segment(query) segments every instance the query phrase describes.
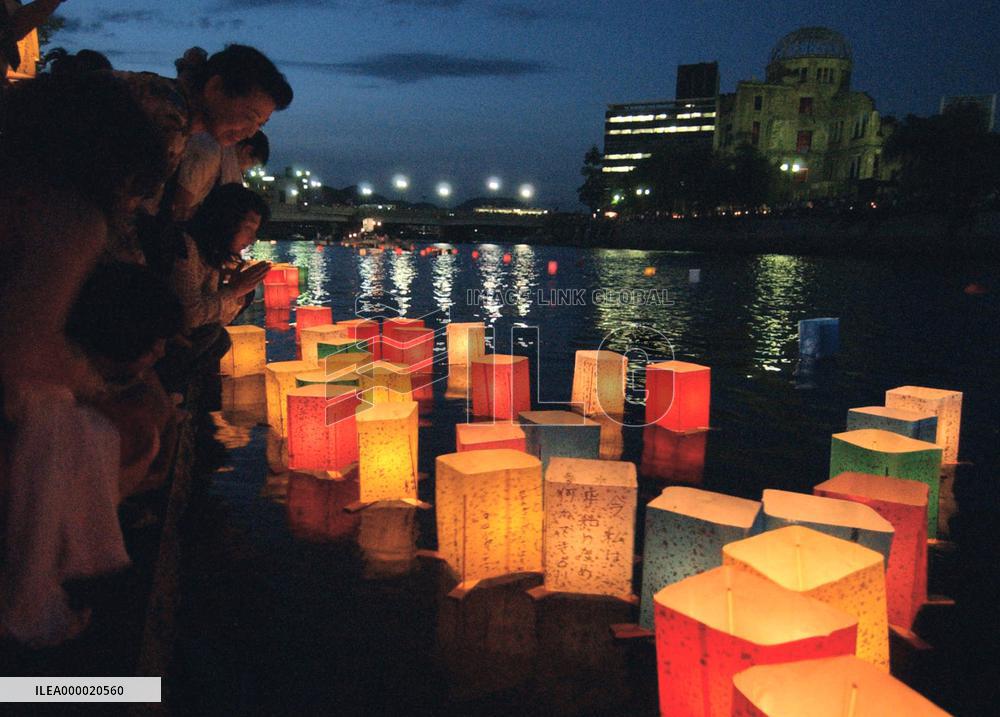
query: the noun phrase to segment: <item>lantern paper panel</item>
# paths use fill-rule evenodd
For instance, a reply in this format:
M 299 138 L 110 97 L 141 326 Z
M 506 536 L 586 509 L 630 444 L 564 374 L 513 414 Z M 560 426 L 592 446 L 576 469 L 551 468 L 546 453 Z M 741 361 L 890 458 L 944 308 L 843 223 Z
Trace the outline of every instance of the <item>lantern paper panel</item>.
M 412 372 L 425 373 L 433 370 L 434 356 L 434 330 L 429 328 L 415 327 L 401 327 L 394 330 L 393 339 L 383 338 L 383 359 L 410 367 Z
M 576 351 L 571 398 L 575 410 L 579 410 L 585 415 L 621 416 L 624 412 L 626 376 L 628 362 L 626 357 L 615 352 L 603 350 L 591 351 Z
M 590 418 L 600 425 L 600 432 L 599 458 L 603 460 L 620 460 L 624 450 L 624 441 L 623 424 L 620 418 L 601 415 L 595 415 Z
M 694 488 L 677 486 L 667 488 L 646 506 L 645 532 L 640 609 L 640 626 L 651 630 L 654 626 L 654 595 L 664 587 L 696 574 L 722 565 L 722 547 L 728 543 L 754 535 L 762 529 L 761 506 L 759 502 Z
M 352 319 L 338 322 L 335 324 L 346 328 L 348 338 L 364 342 L 361 348 L 373 354 L 374 359 L 378 360 L 382 358 L 380 326 L 378 322 L 370 319 Z
M 733 679 L 733 717 L 799 717 L 804 714 L 813 717 L 884 717 L 890 715 L 904 715 L 908 717 L 947 717 L 947 713 L 900 681 L 864 661 L 852 656 L 839 656 L 767 665 L 758 665 L 736 674 Z
M 293 389 L 288 392 L 288 449 L 289 467 L 293 470 L 307 470 L 322 471 L 339 469 L 358 460 L 357 431 L 355 420 L 355 410 L 359 403 L 353 387 L 335 385 L 317 384 Z
M 236 378 L 264 373 L 266 361 L 266 345 L 265 330 L 254 325 L 225 326 L 231 342 L 230 350 L 222 357 L 220 364 L 220 370 L 222 374 Z
M 822 602 L 795 593 L 757 576 L 727 567 L 718 567 L 681 580 L 658 591 L 654 596 L 657 669 L 659 686 L 660 714 L 675 717 L 715 717 L 731 714 L 734 675 L 754 665 L 852 654 L 856 649 L 857 619 Z
M 424 321 L 420 319 L 412 319 L 400 317 L 384 319 L 381 325 L 380 341 L 381 345 L 381 358 L 394 362 L 400 362 L 399 348 L 401 340 L 395 332 L 401 328 L 417 328 L 424 327 Z
M 882 406 L 868 406 L 849 409 L 847 419 L 847 430 L 872 429 L 884 430 L 919 440 L 933 443 L 936 439 L 937 419 L 935 415 L 897 408 L 890 408 Z
M 652 478 L 691 485 L 701 484 L 703 480 L 708 431 L 675 432 L 657 425 L 648 425 L 643 430 L 643 450 L 641 460 L 641 473 Z
M 888 563 L 895 530 L 891 523 L 871 508 L 855 502 L 781 490 L 765 489 L 762 495 L 764 530 L 772 530 L 790 525 L 802 525 L 838 538 L 850 541 L 879 552 Z
M 374 404 L 397 402 L 407 403 L 413 401 L 413 392 L 411 376 L 406 367 L 401 365 L 381 360 L 366 366 L 358 368 L 357 372 L 360 378 L 359 388 L 364 402 Z
M 471 361 L 472 415 L 488 417 L 497 420 L 513 420 L 520 412 L 530 410 L 531 404 L 529 365 L 527 357 L 510 355 L 490 354 Z
M 329 344 L 339 341 L 347 341 L 346 330 L 342 327 L 332 324 L 319 324 L 301 330 L 301 354 L 302 360 L 308 361 L 314 365 L 318 365 L 320 357 L 319 348 L 320 343 Z
M 468 402 L 469 400 L 470 376 L 471 368 L 467 365 L 449 365 L 445 395 L 446 399 L 456 399 Z
M 552 458 L 544 476 L 545 535 L 544 547 L 545 589 L 551 591 L 603 595 L 625 599 L 632 596 L 634 529 L 637 500 L 637 485 L 635 465 L 629 462 L 566 458 Z
M 962 392 L 917 386 L 904 386 L 886 391 L 885 400 L 886 407 L 904 409 L 937 416 L 937 431 L 935 443 L 944 448 L 943 463 L 956 463 L 958 460 L 961 420 Z
M 296 388 L 310 385 L 329 384 L 359 387 L 360 375 L 350 367 L 330 373 L 326 370 L 322 369 L 310 371 L 295 375 Z
M 282 278 L 291 296 L 297 298 L 299 291 L 299 268 L 293 264 L 287 263 L 278 263 L 272 264 L 269 274 L 274 273 L 276 277 Z
M 907 629 L 911 628 L 918 612 L 927 599 L 927 518 L 928 486 L 920 482 L 883 476 L 860 473 L 842 473 L 814 487 L 814 492 L 818 495 L 852 501 L 869 506 L 893 525 L 895 533 L 886 569 L 886 580 L 889 622 Z
M 807 319 L 798 321 L 799 349 L 801 358 L 822 359 L 836 354 L 839 349 L 839 318 L 824 317 L 824 318 Z
M 710 392 L 711 374 L 709 367 L 681 361 L 668 361 L 646 365 L 646 389 L 647 393 L 645 419 L 647 424 L 655 424 L 673 431 L 686 431 L 707 428 L 709 424 Z
M 538 457 L 542 463 L 543 471 L 547 469 L 550 460 L 555 457 L 599 459 L 600 449 L 601 428 L 598 423 L 576 413 L 567 411 L 524 411 L 519 414 L 520 423 L 525 434 L 527 452 Z
M 542 567 L 543 498 L 541 464 L 534 456 L 511 449 L 487 449 L 441 455 L 436 460 L 436 508 L 439 552 L 463 584 L 515 572 L 540 572 Z
M 312 369 L 313 365 L 306 361 L 283 361 L 266 364 L 265 373 L 265 383 L 267 406 L 267 422 L 276 432 L 280 437 L 287 437 L 287 393 L 296 387 L 295 380 L 296 375 Z
M 284 309 L 289 308 L 296 294 L 289 290 L 288 286 L 281 274 L 272 277 L 271 275 L 274 271 L 273 267 L 263 281 L 264 291 L 264 300 L 265 308 Z
M 524 452 L 526 448 L 525 443 L 525 435 L 521 427 L 515 424 L 503 423 L 464 423 L 456 425 L 456 452 L 505 448 Z
M 723 547 L 723 564 L 743 570 L 772 581 L 782 587 L 817 599 L 854 617 L 857 621 L 857 656 L 888 671 L 888 624 L 884 566 L 881 554 L 859 545 L 800 526 L 789 526 L 731 543 Z
M 833 435 L 831 443 L 831 459 L 829 475 L 834 476 L 844 472 L 858 472 L 889 476 L 922 482 L 928 486 L 928 537 L 937 538 L 937 527 L 942 449 L 939 445 L 920 441 L 877 429 L 862 429 Z
M 332 311 L 331 307 L 323 306 L 298 306 L 295 313 L 296 342 L 301 344 L 301 334 L 302 330 L 313 326 L 333 324 Z
M 469 322 L 467 323 L 449 323 L 446 327 L 447 353 L 448 364 L 467 365 L 474 359 L 482 358 L 485 354 L 485 325 L 481 322 Z
M 358 436 L 360 501 L 367 503 L 384 500 L 415 500 L 417 496 L 418 420 L 418 408 L 416 403 L 411 401 L 359 407 L 356 413 L 356 421 Z
M 369 579 L 392 578 L 407 574 L 416 567 L 417 550 L 416 541 L 417 536 L 416 507 L 405 502 L 395 500 L 378 502 L 361 512 L 357 540 L 364 559 L 364 578 Z

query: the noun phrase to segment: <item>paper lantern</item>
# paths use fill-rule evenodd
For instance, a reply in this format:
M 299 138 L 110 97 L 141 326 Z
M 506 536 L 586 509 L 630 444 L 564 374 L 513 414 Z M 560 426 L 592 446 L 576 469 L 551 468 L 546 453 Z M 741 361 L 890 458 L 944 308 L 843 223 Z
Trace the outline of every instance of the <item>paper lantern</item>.
M 370 404 L 378 404 L 394 402 L 402 402 L 407 403 L 413 401 L 411 377 L 405 366 L 385 361 L 376 361 L 366 366 L 360 367 L 356 370 L 360 378 L 359 383 L 359 388 L 363 401 Z
M 266 361 L 266 350 L 265 329 L 256 326 L 246 325 L 225 327 L 231 341 L 231 346 L 229 350 L 222 358 L 220 364 L 220 372 L 224 375 L 235 377 L 249 376 L 263 373 Z
M 367 503 L 384 500 L 416 499 L 418 472 L 417 466 L 418 450 L 418 408 L 415 402 L 409 401 L 358 407 L 356 414 L 358 437 L 359 463 L 360 501 Z
M 290 323 L 291 311 L 287 304 L 280 307 L 265 307 L 265 328 L 282 332 L 289 331 L 291 327 Z
M 447 355 L 449 365 L 455 364 L 466 365 L 473 359 L 482 358 L 485 354 L 485 325 L 481 322 L 470 322 L 466 323 L 450 323 L 446 325 Z
M 595 351 L 576 351 L 571 401 L 575 409 L 588 416 L 596 414 L 614 416 L 621 416 L 624 412 L 626 374 L 628 362 L 626 357 L 615 352 L 603 350 Z
M 360 341 L 364 341 L 363 349 L 371 352 L 376 360 L 381 359 L 382 355 L 381 346 L 381 338 L 379 325 L 377 321 L 365 319 L 353 319 L 337 322 L 335 324 L 346 328 L 348 338 L 354 339 Z
M 278 436 L 287 437 L 287 392 L 295 388 L 295 376 L 313 368 L 313 365 L 305 361 L 283 361 L 266 364 L 265 373 L 265 383 L 267 406 L 267 420 Z
M 350 367 L 332 372 L 322 369 L 296 374 L 295 378 L 296 388 L 312 385 L 321 385 L 330 384 L 346 386 L 351 386 L 355 388 L 359 386 L 360 378 L 359 374 Z
M 457 576 L 463 588 L 470 588 L 476 581 L 515 572 L 542 571 L 543 498 L 541 465 L 538 459 L 523 452 L 509 449 L 489 449 L 441 455 L 436 458 L 436 492 L 435 505 L 437 520 L 438 552 Z
M 417 550 L 416 543 L 417 524 L 416 519 L 416 507 L 405 502 L 393 500 L 380 502 L 361 512 L 360 523 L 357 538 L 364 560 L 364 577 L 368 579 L 397 577 L 411 572 L 416 565 Z
M 359 403 L 353 387 L 319 384 L 292 389 L 287 393 L 288 409 L 288 463 L 291 470 L 305 470 L 322 471 L 339 469 L 358 460 L 358 449 L 355 410 Z
M 672 482 L 693 485 L 700 484 L 703 479 L 708 432 L 702 430 L 687 432 L 675 432 L 656 425 L 649 425 L 643 429 L 643 450 L 641 458 L 641 471 L 644 476 Z
M 800 526 L 789 526 L 731 543 L 723 547 L 723 563 L 765 578 L 785 588 L 822 601 L 854 617 L 858 623 L 856 656 L 888 670 L 888 624 L 884 566 L 881 554 L 859 545 Z
M 449 365 L 447 379 L 445 395 L 446 399 L 457 399 L 469 402 L 470 375 L 471 371 L 469 365 Z
M 414 319 L 399 317 L 384 319 L 381 329 L 382 357 L 389 361 L 400 362 L 400 347 L 403 339 L 395 332 L 402 328 L 424 328 L 424 321 L 420 319 Z
M 550 591 L 605 595 L 625 599 L 632 597 L 634 530 L 637 500 L 637 486 L 635 465 L 629 462 L 594 460 L 556 457 L 552 459 L 544 475 L 545 535 L 544 549 L 545 589 Z
M 391 354 L 388 342 L 383 347 L 384 359 L 407 366 L 413 373 L 426 373 L 432 371 L 434 360 L 434 330 L 429 328 L 415 327 L 397 327 L 392 335 L 397 345 Z M 392 355 L 398 357 L 393 360 Z M 385 342 L 391 341 L 384 338 Z
M 809 658 L 837 656 L 854 653 L 857 633 L 857 620 L 844 612 L 755 576 L 727 567 L 718 567 L 666 586 L 654 595 L 656 646 L 660 714 L 675 717 L 720 717 L 731 713 L 734 675 L 754 665 L 779 663 Z
M 687 431 L 709 427 L 710 383 L 710 367 L 675 360 L 646 365 L 646 389 L 647 393 L 645 419 L 647 424 L 655 424 L 674 431 Z
M 669 487 L 646 506 L 645 531 L 640 608 L 640 625 L 648 630 L 654 627 L 654 595 L 664 587 L 696 574 L 722 565 L 722 547 L 727 543 L 743 539 L 761 531 L 760 502 L 688 487 Z
M 301 330 L 301 354 L 302 360 L 310 362 L 313 366 L 318 365 L 320 358 L 318 344 L 323 343 L 328 345 L 336 341 L 349 341 L 346 336 L 346 330 L 342 327 L 332 324 L 319 324 Z
M 623 425 L 619 418 L 600 415 L 596 415 L 590 418 L 600 425 L 600 435 L 599 458 L 603 460 L 619 460 L 624 450 L 624 442 Z
M 935 442 L 944 448 L 943 463 L 954 463 L 958 461 L 961 419 L 962 392 L 916 386 L 904 386 L 886 391 L 885 402 L 887 407 L 904 409 L 926 414 L 931 414 L 937 417 L 937 433 Z
M 804 358 L 817 359 L 822 359 L 836 354 L 839 349 L 839 319 L 827 317 L 802 320 L 798 321 L 799 345 L 800 356 Z
M 367 350 L 369 343 L 363 340 L 342 336 L 340 337 L 331 337 L 317 343 L 316 353 L 320 363 L 331 357 L 338 357 L 338 362 L 354 364 L 364 364 L 373 360 L 373 354 Z M 330 365 L 329 360 L 323 365 Z
M 412 400 L 417 401 L 420 405 L 421 414 L 431 410 L 430 404 L 433 400 L 433 387 L 435 380 L 433 373 L 416 371 L 412 370 L 412 367 L 406 367 L 405 371 L 409 374 L 412 391 Z
M 330 307 L 320 306 L 299 306 L 296 310 L 295 314 L 296 320 L 296 342 L 301 344 L 301 333 L 303 329 L 320 325 L 328 325 L 333 323 L 332 310 Z
M 886 579 L 889 622 L 907 629 L 911 628 L 917 613 L 927 598 L 927 520 L 928 486 L 915 481 L 876 475 L 849 472 L 840 474 L 816 486 L 813 490 L 817 495 L 856 502 L 870 507 L 892 524 L 895 532 L 886 569 Z
M 947 717 L 947 713 L 898 680 L 866 662 L 850 655 L 751 667 L 733 677 L 733 717 L 799 717 L 804 714 L 813 717 L 885 717 L 889 715 L 904 715 L 908 717 Z
M 519 425 L 507 423 L 464 423 L 456 425 L 456 452 L 505 448 L 525 452 L 525 434 Z
M 940 490 L 940 477 L 942 448 L 938 445 L 912 439 L 893 433 L 876 429 L 864 429 L 842 433 L 833 434 L 831 444 L 830 477 L 846 472 L 858 472 L 889 476 L 922 482 L 928 486 L 928 536 L 934 538 L 937 534 L 938 499 Z
M 527 452 L 538 457 L 542 463 L 543 470 L 547 469 L 550 460 L 554 457 L 589 458 L 594 459 L 599 458 L 600 444 L 600 425 L 590 419 L 569 411 L 523 411 L 518 415 L 526 437 Z
M 221 383 L 222 395 L 222 407 L 223 417 L 232 424 L 253 426 L 259 423 L 266 423 L 265 377 L 263 373 L 236 378 L 232 377 L 222 377 Z
M 882 406 L 868 406 L 849 409 L 847 419 L 847 431 L 858 430 L 867 428 L 885 430 L 919 440 L 933 443 L 936 439 L 937 423 L 937 416 L 898 408 L 890 408 Z
M 772 530 L 790 525 L 802 525 L 838 538 L 850 541 L 879 552 L 888 564 L 894 533 L 893 525 L 871 508 L 854 502 L 780 490 L 764 489 L 762 499 L 765 530 Z
M 277 272 L 272 268 L 265 277 L 263 281 L 264 291 L 264 300 L 265 308 L 288 308 L 292 302 L 293 294 L 289 289 L 284 277 L 283 272 Z
M 489 354 L 482 357 L 471 359 L 472 409 L 473 415 L 503 420 L 515 419 L 520 412 L 530 410 L 531 404 L 529 365 L 527 357 L 497 354 Z

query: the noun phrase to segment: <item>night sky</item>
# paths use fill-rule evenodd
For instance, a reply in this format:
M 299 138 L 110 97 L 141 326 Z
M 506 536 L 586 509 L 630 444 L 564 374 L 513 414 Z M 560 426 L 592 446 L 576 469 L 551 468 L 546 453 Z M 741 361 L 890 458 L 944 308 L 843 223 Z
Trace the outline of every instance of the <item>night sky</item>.
M 575 210 L 583 154 L 593 143 L 602 146 L 603 116 L 606 103 L 673 98 L 676 64 L 717 60 L 720 66 L 722 92 L 732 91 L 738 79 L 762 78 L 770 50 L 781 36 L 802 26 L 823 25 L 844 33 L 854 49 L 853 88 L 870 93 L 883 115 L 932 114 L 942 94 L 982 94 L 1000 91 L 1000 53 L 995 44 L 1000 25 L 1000 3 L 987 0 L 791 2 L 716 0 L 595 1 L 371 0 L 135 0 L 128 3 L 70 0 L 59 11 L 69 21 L 50 46 L 100 49 L 119 69 L 146 69 L 174 77 L 173 60 L 187 47 L 198 44 L 213 53 L 231 41 L 254 45 L 269 55 L 292 82 L 296 98 L 288 110 L 274 115 L 265 130 L 272 142 L 271 172 L 298 162 L 328 184 L 339 187 L 366 181 L 378 191 L 392 197 L 391 176 L 400 171 L 412 178 L 407 200 L 434 199 L 435 182 L 446 180 L 454 185 L 454 202 L 486 193 L 485 178 L 495 174 L 504 180 L 504 193 L 513 196 L 522 181 L 536 185 L 538 204 Z

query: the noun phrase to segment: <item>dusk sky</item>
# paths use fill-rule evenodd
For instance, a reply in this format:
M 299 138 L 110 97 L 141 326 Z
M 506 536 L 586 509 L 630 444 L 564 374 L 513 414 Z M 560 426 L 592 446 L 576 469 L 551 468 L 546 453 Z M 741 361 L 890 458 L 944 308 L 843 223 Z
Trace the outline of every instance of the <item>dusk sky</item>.
M 592 144 L 601 147 L 605 104 L 673 98 L 676 64 L 718 60 L 723 92 L 732 91 L 738 79 L 762 78 L 770 50 L 782 36 L 802 26 L 823 25 L 844 33 L 854 50 L 853 88 L 870 93 L 882 114 L 934 114 L 943 94 L 985 94 L 1000 91 L 1000 53 L 995 44 L 1000 25 L 1000 3 L 991 0 L 890 2 L 847 0 L 820 3 L 722 0 L 533 2 L 466 0 L 136 0 L 129 3 L 71 0 L 58 11 L 69 21 L 50 46 L 104 51 L 118 69 L 145 69 L 174 77 L 173 59 L 196 44 L 213 53 L 232 41 L 253 45 L 269 55 L 290 80 L 296 97 L 289 110 L 275 114 L 265 129 L 272 143 L 271 172 L 295 162 L 309 168 L 328 185 L 340 187 L 365 181 L 392 197 L 391 176 L 398 171 L 411 177 L 410 200 L 433 199 L 435 182 L 446 179 L 454 185 L 456 202 L 485 193 L 486 177 L 499 175 L 511 197 L 523 181 L 536 185 L 539 204 L 575 210 L 583 154 Z

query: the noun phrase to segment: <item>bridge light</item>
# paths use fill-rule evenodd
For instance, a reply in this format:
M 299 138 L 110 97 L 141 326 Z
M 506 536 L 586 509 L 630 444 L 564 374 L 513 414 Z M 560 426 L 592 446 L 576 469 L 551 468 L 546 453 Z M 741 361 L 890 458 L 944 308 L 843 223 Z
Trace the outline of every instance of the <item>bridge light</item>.
M 359 188 L 360 194 L 363 196 L 371 196 L 373 193 L 373 187 L 369 184 L 365 183 L 360 185 Z
M 440 197 L 445 198 L 449 197 L 452 192 L 452 187 L 447 182 L 442 182 L 437 185 L 437 193 Z
M 393 185 L 397 190 L 402 191 L 408 189 L 409 185 L 409 181 L 407 177 L 401 174 L 398 174 L 393 177 Z
M 522 184 L 519 188 L 519 194 L 522 199 L 529 200 L 533 197 L 535 192 L 534 187 L 530 184 Z
M 490 177 L 487 181 L 487 188 L 491 191 L 495 192 L 500 190 L 501 186 L 501 180 L 496 177 Z

